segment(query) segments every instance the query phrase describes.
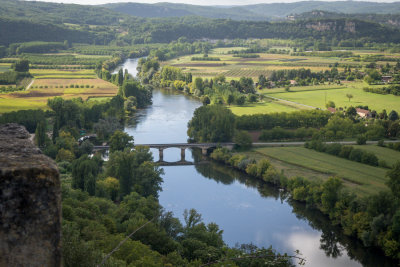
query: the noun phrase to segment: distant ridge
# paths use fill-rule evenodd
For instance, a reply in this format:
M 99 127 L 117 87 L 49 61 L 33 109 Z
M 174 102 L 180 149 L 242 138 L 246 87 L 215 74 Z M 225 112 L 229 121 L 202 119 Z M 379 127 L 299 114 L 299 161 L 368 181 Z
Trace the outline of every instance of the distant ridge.
M 281 20 L 286 18 L 286 16 L 317 10 L 348 14 L 365 14 L 369 13 L 384 14 L 400 14 L 400 2 L 388 3 L 384 3 L 360 1 L 336 1 L 332 2 L 322 1 L 300 1 L 302 2 L 284 3 L 256 4 L 252 5 L 236 6 L 205 6 L 184 4 L 166 3 L 147 4 L 139 3 L 117 3 L 102 5 L 105 7 L 121 13 L 141 17 L 145 17 L 149 18 L 156 17 L 166 17 L 201 16 L 211 18 L 229 18 L 235 20 Z

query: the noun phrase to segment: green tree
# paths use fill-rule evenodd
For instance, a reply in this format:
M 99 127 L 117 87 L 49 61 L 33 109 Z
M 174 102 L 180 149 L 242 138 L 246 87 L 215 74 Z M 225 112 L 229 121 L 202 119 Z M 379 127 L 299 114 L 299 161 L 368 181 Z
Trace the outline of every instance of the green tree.
M 399 117 L 398 113 L 394 110 L 392 110 L 389 114 L 388 119 L 392 121 L 395 121 L 399 119 Z
M 349 103 L 350 101 L 353 97 L 353 95 L 349 93 L 347 95 L 346 93 L 346 97 L 349 99 Z
M 114 133 L 110 138 L 110 143 L 109 141 L 110 147 L 110 152 L 121 151 L 127 148 L 132 148 L 134 144 L 134 142 L 133 144 L 134 138 L 126 133 L 118 130 L 114 132 Z
M 195 110 L 194 115 L 190 122 L 188 124 L 188 132 L 189 138 L 195 141 L 200 142 L 224 142 L 231 141 L 234 133 L 235 125 L 235 118 L 232 112 L 228 109 L 220 105 L 210 105 L 206 106 L 202 106 Z
M 239 130 L 235 132 L 234 141 L 239 147 L 246 149 L 252 146 L 252 139 L 250 134 L 246 131 L 241 131 Z
M 84 155 L 72 162 L 72 187 L 80 190 L 88 192 L 91 196 L 95 195 L 96 185 L 96 181 L 99 170 L 99 166 L 98 162 L 94 159 L 90 159 L 87 155 Z
M 18 60 L 15 64 L 14 62 L 13 68 L 15 71 L 20 72 L 29 72 L 29 61 L 25 59 L 20 59 L 22 60 Z
M 400 161 L 397 161 L 394 165 L 392 169 L 388 171 L 386 175 L 389 179 L 388 183 L 387 181 L 387 186 L 391 189 L 394 196 L 398 199 L 400 199 Z
M 120 87 L 123 83 L 124 81 L 123 69 L 122 68 L 118 71 L 117 78 L 117 83 Z
M 322 190 L 321 201 L 323 210 L 331 214 L 334 210 L 335 205 L 339 198 L 339 191 L 342 187 L 342 183 L 340 179 L 336 177 L 332 178 L 331 176 L 322 186 Z
M 110 154 L 109 160 L 106 166 L 106 175 L 108 176 L 117 178 L 120 183 L 120 196 L 125 196 L 129 194 L 134 190 L 143 196 L 148 196 L 152 195 L 158 198 L 158 193 L 161 189 L 161 184 L 162 180 L 161 176 L 162 172 L 152 161 L 153 159 L 148 148 L 140 147 L 136 147 L 134 151 L 128 150 L 120 151 L 116 151 Z
M 332 107 L 330 108 L 335 108 L 336 107 L 334 102 L 332 101 L 328 101 L 326 105 L 325 104 L 326 108 Z
M 35 133 L 35 141 L 37 146 L 41 148 L 44 147 L 47 139 L 46 132 L 46 121 L 44 120 L 42 121 L 40 121 L 37 125 Z

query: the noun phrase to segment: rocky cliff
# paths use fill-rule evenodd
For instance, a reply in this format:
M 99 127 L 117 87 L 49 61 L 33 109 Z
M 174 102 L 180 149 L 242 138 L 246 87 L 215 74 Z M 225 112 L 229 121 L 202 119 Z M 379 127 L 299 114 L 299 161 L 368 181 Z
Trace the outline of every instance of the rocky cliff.
M 61 198 L 59 172 L 55 163 L 43 154 L 29 139 L 29 134 L 24 127 L 14 124 L 0 125 L 0 266 L 61 266 Z

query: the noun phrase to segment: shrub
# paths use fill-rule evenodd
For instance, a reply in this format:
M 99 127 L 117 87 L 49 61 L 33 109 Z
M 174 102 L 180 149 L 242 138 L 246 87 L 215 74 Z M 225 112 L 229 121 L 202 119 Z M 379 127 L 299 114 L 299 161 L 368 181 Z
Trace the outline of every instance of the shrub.
M 353 147 L 349 146 L 342 146 L 341 150 L 339 154 L 339 157 L 345 158 L 349 158 L 351 153 L 353 149 Z
M 366 136 L 364 135 L 359 135 L 357 138 L 357 144 L 360 145 L 365 145 L 367 140 Z
M 370 152 L 363 151 L 363 153 L 361 157 L 361 161 L 362 163 L 374 166 L 378 166 L 378 159 L 375 154 L 374 154 Z
M 342 145 L 338 144 L 329 144 L 331 145 L 327 145 L 326 148 L 325 152 L 332 155 L 338 156 L 340 154 L 342 147 Z
M 363 155 L 363 151 L 359 149 L 353 149 L 350 154 L 349 157 L 350 160 L 358 162 L 362 162 L 361 161 Z
M 379 140 L 377 145 L 381 147 L 385 147 L 384 140 L 380 139 L 382 140 Z

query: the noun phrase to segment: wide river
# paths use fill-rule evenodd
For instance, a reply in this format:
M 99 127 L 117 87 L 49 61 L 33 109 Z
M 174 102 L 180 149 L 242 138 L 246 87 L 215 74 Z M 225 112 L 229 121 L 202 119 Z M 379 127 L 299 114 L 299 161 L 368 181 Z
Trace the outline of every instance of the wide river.
M 223 231 L 223 238 L 227 245 L 232 246 L 244 243 L 252 243 L 258 246 L 271 247 L 282 253 L 294 254 L 294 250 L 299 250 L 306 261 L 306 266 L 394 266 L 394 264 L 378 252 L 364 247 L 361 243 L 342 235 L 339 229 L 331 226 L 327 218 L 317 211 L 308 209 L 302 204 L 290 200 L 280 191 L 273 187 L 256 181 L 245 175 L 225 166 L 210 162 L 205 164 L 197 164 L 190 166 L 182 166 L 164 167 L 163 184 L 159 199 L 160 203 L 167 211 L 171 211 L 183 222 L 183 210 L 194 208 L 201 214 L 205 223 L 216 222 Z M 153 104 L 145 109 L 138 111 L 134 120 L 126 126 L 125 131 L 133 136 L 135 144 L 183 143 L 187 141 L 187 123 L 192 117 L 194 110 L 199 107 L 201 103 L 187 96 L 169 91 L 155 90 L 153 94 Z M 171 148 L 164 150 L 164 160 L 172 162 L 180 160 L 180 149 Z M 136 75 L 137 59 L 128 59 L 121 68 L 127 69 L 131 74 Z M 201 160 L 198 152 L 186 149 L 186 160 L 195 162 Z M 158 160 L 158 150 L 152 150 L 155 160 Z

